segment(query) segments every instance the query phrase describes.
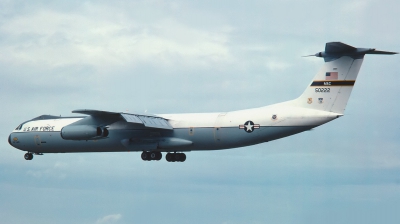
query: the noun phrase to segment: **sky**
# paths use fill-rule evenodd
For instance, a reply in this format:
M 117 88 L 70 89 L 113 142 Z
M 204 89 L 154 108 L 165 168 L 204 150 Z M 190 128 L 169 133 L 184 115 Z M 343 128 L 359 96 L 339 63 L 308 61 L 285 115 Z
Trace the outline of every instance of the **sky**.
M 400 56 L 367 55 L 343 117 L 307 132 L 259 145 L 219 151 L 189 152 L 185 163 L 143 162 L 138 152 L 46 154 L 25 162 L 23 152 L 10 146 L 7 141 L 8 136 L 20 123 L 43 114 L 70 116 L 74 109 L 92 109 L 151 114 L 229 111 L 263 106 L 296 98 L 302 93 L 323 63 L 322 58 L 300 57 L 323 51 L 326 42 L 340 41 L 353 46 L 400 52 L 399 1 L 364 0 L 360 1 L 339 0 L 265 1 L 162 1 L 26 1 L 0 0 L 0 102 L 2 106 L 0 126 L 0 223 L 207 223 L 231 224 L 240 223 L 397 223 L 400 218 L 400 188 L 399 87 Z

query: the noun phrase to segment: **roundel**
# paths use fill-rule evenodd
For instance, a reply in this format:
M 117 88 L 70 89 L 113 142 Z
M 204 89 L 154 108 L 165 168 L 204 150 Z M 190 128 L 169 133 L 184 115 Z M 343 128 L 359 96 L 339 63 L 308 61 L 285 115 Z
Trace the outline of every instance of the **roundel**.
M 249 121 L 247 121 L 243 124 L 245 125 L 239 125 L 239 129 L 243 129 L 246 131 L 244 132 L 250 133 L 254 131 L 254 129 L 259 129 L 260 127 L 260 125 L 258 124 L 254 124 L 254 121 L 253 123 L 250 119 Z

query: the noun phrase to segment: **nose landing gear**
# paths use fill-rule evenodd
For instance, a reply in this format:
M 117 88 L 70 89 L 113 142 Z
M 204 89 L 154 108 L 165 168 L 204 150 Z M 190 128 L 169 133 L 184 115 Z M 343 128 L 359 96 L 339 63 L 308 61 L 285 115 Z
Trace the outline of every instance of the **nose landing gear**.
M 32 160 L 33 158 L 33 154 L 29 152 L 24 155 L 25 160 Z

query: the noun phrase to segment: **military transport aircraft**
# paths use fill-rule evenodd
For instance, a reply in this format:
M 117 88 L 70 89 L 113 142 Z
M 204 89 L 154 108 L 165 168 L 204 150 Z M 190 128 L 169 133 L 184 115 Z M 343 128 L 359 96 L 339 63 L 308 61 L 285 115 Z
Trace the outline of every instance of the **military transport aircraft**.
M 217 113 L 201 113 L 146 115 L 83 109 L 71 111 L 75 113 L 85 114 L 89 116 L 65 117 L 43 115 L 22 123 L 9 136 L 8 143 L 16 148 L 27 152 L 24 157 L 27 160 L 32 160 L 33 154 L 40 155 L 44 153 L 103 152 L 132 151 L 142 151 L 141 158 L 147 161 L 162 159 L 162 152 L 166 152 L 165 158 L 169 162 L 182 162 L 186 160 L 185 152 L 197 150 L 216 150 L 241 147 L 262 143 L 296 134 L 316 127 L 340 117 L 344 114 L 344 110 L 354 85 L 365 54 L 398 54 L 394 52 L 380 51 L 369 48 L 356 48 L 340 42 L 328 42 L 325 47 L 325 51 L 310 55 L 323 58 L 325 63 L 307 87 L 301 96 L 296 99 L 263 107 L 236 111 Z

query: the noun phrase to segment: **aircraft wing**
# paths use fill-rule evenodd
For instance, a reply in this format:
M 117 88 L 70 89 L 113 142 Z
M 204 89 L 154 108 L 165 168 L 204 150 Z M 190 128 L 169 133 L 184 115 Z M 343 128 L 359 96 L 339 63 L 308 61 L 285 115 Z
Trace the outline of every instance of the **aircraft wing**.
M 113 112 L 96 110 L 82 109 L 77 110 L 73 110 L 72 113 L 78 113 L 90 115 L 91 119 L 84 122 L 88 122 L 95 123 L 99 125 L 108 125 L 112 121 L 121 118 L 125 120 L 125 121 L 129 123 L 143 125 L 144 127 L 160 129 L 166 129 L 171 130 L 174 128 L 170 124 L 167 119 L 158 116 L 152 115 L 146 115 L 134 114 L 118 112 Z

